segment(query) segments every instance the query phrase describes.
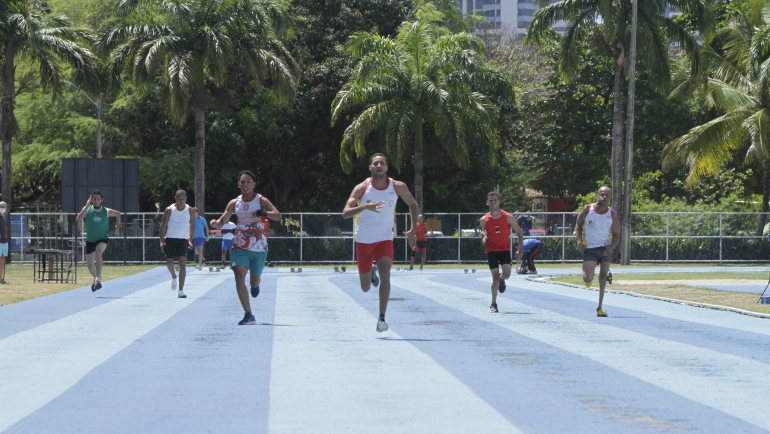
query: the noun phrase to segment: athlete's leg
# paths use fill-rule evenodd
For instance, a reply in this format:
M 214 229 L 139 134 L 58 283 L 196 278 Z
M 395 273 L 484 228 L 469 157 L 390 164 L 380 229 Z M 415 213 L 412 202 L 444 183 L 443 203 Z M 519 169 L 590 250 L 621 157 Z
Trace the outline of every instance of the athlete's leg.
M 500 278 L 503 280 L 507 280 L 510 276 L 512 267 L 511 264 L 502 264 L 502 272 Z
M 372 284 L 372 265 L 374 256 L 370 245 L 364 244 L 356 243 L 356 256 L 358 267 L 361 288 L 363 292 L 368 292 Z
M 203 252 L 204 246 L 197 246 L 196 248 L 198 256 L 198 266 L 201 267 L 203 266 Z
M 593 260 L 583 260 L 583 267 L 582 271 L 584 284 L 589 287 L 592 282 L 594 277 L 595 269 L 597 265 L 597 261 Z
M 246 276 L 248 269 L 246 266 L 239 265 L 231 267 L 234 273 L 236 283 L 236 287 L 239 300 L 245 312 L 251 314 L 251 310 L 249 298 L 249 289 L 246 284 Z
M 416 247 L 411 250 L 410 261 L 410 269 L 412 269 L 413 268 L 415 256 L 417 252 L 417 248 Z
M 179 291 L 182 291 L 184 286 L 186 275 L 186 266 L 187 256 L 181 254 L 178 259 L 179 269 L 178 277 L 179 287 L 178 286 Z
M 95 266 L 95 258 L 96 254 L 97 253 L 93 252 L 92 253 L 86 254 L 86 260 L 89 272 L 92 276 L 92 277 L 96 278 L 97 276 Z
M 610 261 L 602 261 L 601 264 L 599 278 L 599 289 L 600 287 L 599 296 L 599 302 L 598 307 L 601 308 L 603 300 L 607 279 L 607 273 L 610 267 Z
M 427 248 L 423 248 L 425 249 L 421 249 L 421 268 L 424 266 L 426 259 Z
M 542 246 L 538 245 L 533 248 L 529 253 L 527 257 L 528 266 L 531 271 L 536 271 L 536 267 L 534 263 L 534 257 L 538 254 L 542 247 Z
M 491 287 L 492 299 L 492 304 L 496 304 L 496 299 L 497 299 L 500 277 L 499 268 L 490 269 L 493 279 Z
M 101 279 L 103 263 L 103 252 L 106 250 L 107 244 L 102 242 L 97 244 L 95 252 L 95 260 L 94 269 L 96 278 Z
M 385 314 L 387 307 L 390 294 L 390 273 L 393 260 L 387 256 L 378 258 L 377 263 L 380 280 L 379 293 L 379 307 L 381 316 Z
M 176 279 L 177 277 L 175 270 L 174 263 L 174 258 L 172 257 L 170 258 L 166 258 L 166 262 L 167 268 L 171 275 L 172 279 Z

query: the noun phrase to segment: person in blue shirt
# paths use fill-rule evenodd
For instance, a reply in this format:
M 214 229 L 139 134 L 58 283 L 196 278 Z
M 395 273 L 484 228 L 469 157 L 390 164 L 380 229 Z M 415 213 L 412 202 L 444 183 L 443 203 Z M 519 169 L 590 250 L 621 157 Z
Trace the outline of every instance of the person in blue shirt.
M 204 248 L 205 242 L 209 240 L 210 233 L 208 225 L 205 218 L 199 214 L 195 221 L 195 229 L 193 241 L 195 250 L 198 257 L 198 264 L 196 267 L 197 270 L 201 270 L 203 266 L 204 256 Z
M 542 248 L 543 242 L 535 238 L 529 238 L 524 240 L 522 261 L 520 265 L 516 270 L 516 274 L 538 274 L 534 263 L 534 258 Z

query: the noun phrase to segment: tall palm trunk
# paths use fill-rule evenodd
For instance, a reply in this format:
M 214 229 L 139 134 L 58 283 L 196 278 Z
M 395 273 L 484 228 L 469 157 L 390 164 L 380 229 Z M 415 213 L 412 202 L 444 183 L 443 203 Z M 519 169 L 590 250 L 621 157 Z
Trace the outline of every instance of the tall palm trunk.
M 12 183 L 11 168 L 11 161 L 12 139 L 19 131 L 19 127 L 14 114 L 15 96 L 15 44 L 11 41 L 5 46 L 4 55 L 4 61 L 2 65 L 2 97 L 0 97 L 0 138 L 2 142 L 2 199 L 8 204 L 6 218 L 6 233 L 10 238 L 11 230 L 11 216 L 12 194 L 11 187 Z
M 417 116 L 415 122 L 415 144 L 414 167 L 414 180 L 415 198 L 418 208 L 418 214 L 422 214 L 423 210 L 423 179 L 424 159 L 422 119 L 420 116 Z
M 195 172 L 194 177 L 195 199 L 195 204 L 198 209 L 199 216 L 205 214 L 205 125 L 206 111 L 202 109 L 194 109 L 195 127 Z
M 615 80 L 612 137 L 611 172 L 612 183 L 611 187 L 612 191 L 612 206 L 616 211 L 616 213 L 621 219 L 623 183 L 622 185 L 623 173 L 623 153 L 624 107 L 623 103 L 624 99 L 625 57 L 622 43 L 616 41 L 613 50 L 613 54 L 615 58 Z
M 762 184 L 763 194 L 763 199 L 761 207 L 761 212 L 758 226 L 756 234 L 757 236 L 761 236 L 763 232 L 764 226 L 767 220 L 767 213 L 770 207 L 769 205 L 770 199 L 770 158 L 766 158 L 764 162 L 763 185 Z

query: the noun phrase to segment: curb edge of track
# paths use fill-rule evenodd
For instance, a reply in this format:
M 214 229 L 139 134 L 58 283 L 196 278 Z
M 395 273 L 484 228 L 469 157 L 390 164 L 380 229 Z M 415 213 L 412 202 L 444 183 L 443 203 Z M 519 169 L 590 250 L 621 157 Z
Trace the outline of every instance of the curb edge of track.
M 690 306 L 731 312 L 764 319 L 770 319 L 770 314 L 766 314 L 725 306 L 667 298 L 663 297 L 641 294 L 629 291 L 625 291 L 605 289 L 605 292 L 616 294 L 627 295 L 635 297 L 661 301 Z M 544 283 L 565 286 L 599 292 L 597 288 L 587 288 L 584 286 L 561 282 L 552 281 L 550 276 L 541 277 L 533 276 L 531 277 L 526 277 L 526 280 L 539 283 Z

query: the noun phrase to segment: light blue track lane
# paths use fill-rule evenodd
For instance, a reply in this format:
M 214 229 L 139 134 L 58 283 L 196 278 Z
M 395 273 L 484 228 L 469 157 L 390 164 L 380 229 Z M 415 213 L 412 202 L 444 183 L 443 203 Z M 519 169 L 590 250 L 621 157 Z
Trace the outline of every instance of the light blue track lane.
M 188 271 L 187 299 L 178 299 L 168 288 L 169 274 L 161 268 L 105 283 L 105 289 L 93 294 L 88 287 L 0 308 L 0 432 L 7 433 L 373 433 L 638 433 L 659 432 L 770 433 L 770 343 L 770 320 L 614 294 L 604 298 L 610 318 L 595 318 L 596 292 L 513 277 L 498 301 L 500 314 L 489 313 L 489 271 L 466 275 L 456 271 L 393 273 L 393 287 L 387 318 L 391 331 L 376 333 L 377 289 L 362 293 L 357 273 L 334 273 L 321 267 L 298 274 L 266 268 L 259 298 L 251 300 L 258 326 L 237 326 L 242 314 L 231 272 Z

